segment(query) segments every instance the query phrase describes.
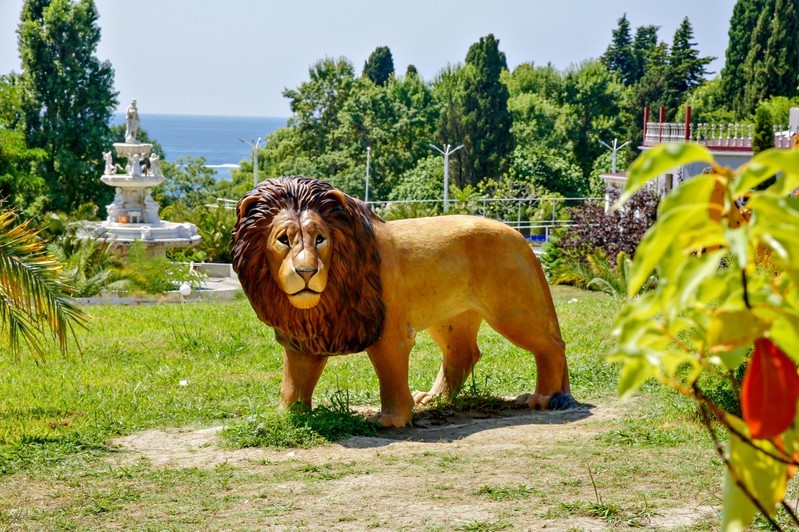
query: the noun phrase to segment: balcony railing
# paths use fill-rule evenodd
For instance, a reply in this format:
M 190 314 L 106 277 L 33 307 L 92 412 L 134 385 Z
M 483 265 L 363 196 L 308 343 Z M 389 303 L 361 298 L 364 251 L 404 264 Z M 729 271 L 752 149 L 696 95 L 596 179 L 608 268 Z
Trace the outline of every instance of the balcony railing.
M 751 151 L 753 136 L 753 124 L 710 124 L 704 123 L 690 124 L 688 133 L 684 123 L 668 123 L 648 122 L 645 127 L 644 146 L 654 146 L 661 143 L 684 142 L 689 141 L 698 143 L 711 148 L 718 148 L 733 151 Z M 785 126 L 773 126 L 775 148 L 792 148 L 792 135 L 799 133 L 796 129 L 792 130 Z

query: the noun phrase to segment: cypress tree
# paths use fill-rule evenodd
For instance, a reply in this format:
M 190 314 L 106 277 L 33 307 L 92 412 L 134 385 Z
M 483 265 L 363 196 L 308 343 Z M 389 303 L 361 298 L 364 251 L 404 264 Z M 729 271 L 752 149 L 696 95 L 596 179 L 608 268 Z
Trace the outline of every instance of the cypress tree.
M 768 108 L 764 105 L 759 105 L 755 113 L 754 136 L 752 144 L 753 156 L 763 151 L 775 147 L 775 141 L 773 129 L 773 118 Z M 756 188 L 762 190 L 772 185 L 775 181 L 776 177 L 772 176 Z
M 799 82 L 799 20 L 797 20 L 797 0 L 776 0 L 774 15 L 771 25 L 765 54 L 766 58 L 764 66 L 769 80 L 768 96 L 779 96 L 792 97 L 797 94 L 797 82 Z
M 739 0 L 735 8 L 730 30 L 731 41 L 727 54 L 727 62 L 722 74 L 723 85 L 735 111 L 741 117 L 751 116 L 760 102 L 773 96 L 793 97 L 799 93 L 797 86 L 799 82 L 799 0 Z M 740 49 L 742 41 L 746 41 L 746 53 L 742 64 L 733 64 L 733 34 L 740 40 L 734 45 Z M 749 32 L 748 40 L 743 36 L 744 24 L 751 21 L 751 13 L 757 6 L 759 14 L 753 27 Z
M 771 114 L 765 106 L 762 105 L 757 108 L 755 115 L 754 136 L 752 146 L 754 155 L 767 149 L 775 147 L 774 141 L 773 122 Z
M 506 85 L 500 81 L 500 73 L 507 68 L 506 55 L 499 50 L 499 41 L 490 33 L 472 45 L 467 53 L 463 97 L 463 124 L 466 132 L 465 147 L 469 154 L 470 162 L 466 177 L 469 183 L 475 184 L 485 177 L 497 177 L 503 174 L 507 165 L 507 159 L 513 148 L 511 131 L 512 117 L 508 108 L 509 91 Z
M 767 4 L 760 15 L 751 38 L 743 69 L 745 82 L 742 98 L 736 102 L 735 110 L 738 115 L 743 117 L 752 115 L 760 101 L 766 99 L 770 94 L 770 80 L 767 68 L 769 63 L 766 54 L 774 12 L 775 0 L 767 0 Z
M 385 86 L 392 75 L 394 75 L 394 67 L 393 58 L 390 50 L 386 45 L 375 49 L 364 64 L 363 75 L 369 79 L 376 85 L 381 86 Z
M 651 57 L 658 45 L 658 38 L 657 33 L 660 27 L 651 25 L 637 27 L 632 43 L 632 67 L 630 79 L 631 84 L 638 83 L 644 76 L 647 70 Z
M 625 13 L 618 21 L 618 27 L 612 31 L 612 41 L 601 59 L 610 72 L 616 73 L 625 85 L 629 85 L 635 82 L 635 68 L 633 55 L 632 42 L 630 31 L 630 24 Z
M 728 33 L 729 41 L 725 56 L 725 64 L 721 73 L 723 93 L 727 104 L 730 108 L 739 109 L 742 105 L 746 82 L 744 66 L 750 47 L 753 34 L 759 18 L 770 0 L 738 0 L 734 7 Z

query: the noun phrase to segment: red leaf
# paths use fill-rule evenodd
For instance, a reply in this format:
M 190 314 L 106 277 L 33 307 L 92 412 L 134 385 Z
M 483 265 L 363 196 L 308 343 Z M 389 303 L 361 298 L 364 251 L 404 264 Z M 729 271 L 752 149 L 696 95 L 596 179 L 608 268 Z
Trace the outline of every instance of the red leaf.
M 741 400 L 742 415 L 754 439 L 771 439 L 781 434 L 787 430 L 795 418 L 797 403 L 799 396 L 799 376 L 795 363 L 772 342 L 764 337 L 756 340 L 753 354 L 742 383 Z

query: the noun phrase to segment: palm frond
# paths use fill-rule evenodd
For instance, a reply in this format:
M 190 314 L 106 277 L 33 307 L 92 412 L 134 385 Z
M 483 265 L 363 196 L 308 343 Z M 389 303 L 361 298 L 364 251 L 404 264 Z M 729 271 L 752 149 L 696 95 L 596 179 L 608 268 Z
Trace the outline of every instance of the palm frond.
M 74 337 L 74 326 L 85 326 L 86 316 L 70 299 L 71 288 L 65 284 L 61 265 L 56 258 L 48 253 L 36 230 L 32 229 L 27 222 L 18 223 L 14 211 L 0 212 L 0 335 L 7 336 L 12 354 L 18 354 L 21 342 L 26 343 L 38 356 L 43 354 L 42 337 L 50 336 L 62 352 L 67 352 L 69 336 Z

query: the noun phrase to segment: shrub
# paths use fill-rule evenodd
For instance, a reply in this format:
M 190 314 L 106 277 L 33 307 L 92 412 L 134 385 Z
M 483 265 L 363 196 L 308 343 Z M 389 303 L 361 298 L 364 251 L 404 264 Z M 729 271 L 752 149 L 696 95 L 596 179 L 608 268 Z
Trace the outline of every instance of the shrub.
M 648 189 L 643 189 L 633 196 L 623 208 L 606 212 L 602 205 L 589 203 L 569 209 L 572 224 L 560 233 L 554 241 L 546 246 L 542 261 L 554 282 L 570 284 L 568 271 L 581 268 L 590 271 L 590 258 L 598 251 L 615 262 L 621 253 L 632 257 L 645 232 L 654 224 L 657 214 L 658 196 Z

